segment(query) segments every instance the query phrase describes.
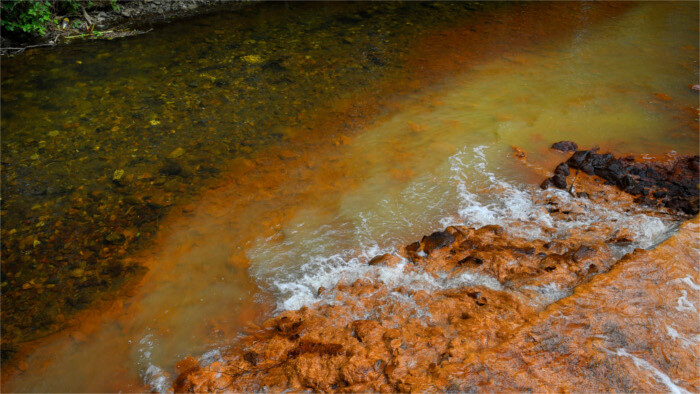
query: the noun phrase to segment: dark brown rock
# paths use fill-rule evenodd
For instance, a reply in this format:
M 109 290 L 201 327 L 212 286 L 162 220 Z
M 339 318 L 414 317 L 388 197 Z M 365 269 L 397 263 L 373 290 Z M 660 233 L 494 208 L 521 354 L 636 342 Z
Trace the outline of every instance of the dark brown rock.
M 171 160 L 167 160 L 163 167 L 160 168 L 159 172 L 165 175 L 174 176 L 180 174 L 182 171 L 182 167 L 176 162 Z
M 563 152 L 572 152 L 577 150 L 578 149 L 578 145 L 574 142 L 570 141 L 561 141 L 554 143 L 551 147 L 551 149 L 556 150 Z
M 422 247 L 423 245 L 423 250 L 426 254 L 430 254 L 433 250 L 448 246 L 452 244 L 455 240 L 455 236 L 446 231 L 439 231 L 435 232 L 428 236 L 424 236 L 421 241 Z
M 554 175 L 554 176 L 550 178 L 554 186 L 560 189 L 566 189 L 567 187 L 566 176 L 560 173 L 559 173 Z
M 588 151 L 576 151 L 566 162 L 570 167 L 575 169 L 579 169 L 584 162 L 588 156 L 590 152 Z
M 116 245 L 120 245 L 124 243 L 125 241 L 125 236 L 122 234 L 118 232 L 109 232 L 105 237 L 105 241 L 110 244 Z
M 640 203 L 653 206 L 657 205 L 657 201 L 647 196 L 652 196 L 665 206 L 680 213 L 695 215 L 699 210 L 699 198 L 698 181 L 700 174 L 698 169 L 700 161 L 700 156 L 669 156 L 667 160 L 636 162 L 633 157 L 615 158 L 611 153 L 599 154 L 595 150 L 577 151 L 564 163 L 559 164 L 556 168 L 554 176 L 544 181 L 541 186 L 544 190 L 550 186 L 565 188 L 564 165 L 574 169 L 579 169 L 590 175 L 595 175 L 605 180 L 606 184 L 615 185 L 620 189 L 632 195 L 644 197 L 634 200 Z
M 554 186 L 551 178 L 548 178 L 544 180 L 540 186 L 541 189 L 547 189 Z
M 256 366 L 260 360 L 259 354 L 255 352 L 251 351 L 244 353 L 244 360 L 251 364 L 251 365 Z
M 567 176 L 571 175 L 570 174 L 569 166 L 565 163 L 560 163 L 555 169 L 554 173 L 557 174 L 561 174 L 566 177 Z

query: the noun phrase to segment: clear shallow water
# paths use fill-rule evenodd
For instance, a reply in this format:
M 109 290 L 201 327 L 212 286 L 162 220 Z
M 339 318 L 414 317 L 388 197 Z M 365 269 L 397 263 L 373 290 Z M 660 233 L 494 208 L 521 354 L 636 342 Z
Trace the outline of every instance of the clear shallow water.
M 368 269 L 363 263 L 368 258 L 411 242 L 421 235 L 454 223 L 473 225 L 526 223 L 516 229 L 531 237 L 542 237 L 541 226 L 556 227 L 562 234 L 571 226 L 587 225 L 600 218 L 632 229 L 642 237 L 641 246 L 650 246 L 673 227 L 669 222 L 590 207 L 593 213 L 586 223 L 557 222 L 532 203 L 539 180 L 510 157 L 512 144 L 535 156 L 555 141 L 571 138 L 584 147 L 596 144 L 619 153 L 634 152 L 658 153 L 673 149 L 681 153 L 697 153 L 697 132 L 686 109 L 697 105 L 697 94 L 687 88 L 697 82 L 697 5 L 692 3 L 640 4 L 619 15 L 583 26 L 569 35 L 473 64 L 433 85 L 393 101 L 387 110 L 365 127 L 336 138 L 324 138 L 312 133 L 302 142 L 303 132 L 290 131 L 292 153 L 261 153 L 240 166 L 250 166 L 245 180 L 234 176 L 220 188 L 204 194 L 190 211 L 167 222 L 155 246 L 138 257 L 151 269 L 135 294 L 95 323 L 83 323 L 82 333 L 41 346 L 27 358 L 33 368 L 12 381 L 14 390 L 49 391 L 137 390 L 144 381 L 157 389 L 170 385 L 174 364 L 183 357 L 219 347 L 239 332 L 243 323 L 257 321 L 274 309 L 292 309 L 318 301 L 317 289 L 363 275 Z M 424 274 L 409 278 L 388 272 L 376 272 L 382 280 L 405 286 L 408 279 L 416 286 L 457 286 Z M 537 18 L 536 10 L 521 7 L 515 15 L 527 19 Z M 462 278 L 462 283 L 484 282 L 497 286 L 487 278 Z M 516 16 L 503 9 L 493 15 L 506 21 Z M 583 10 L 564 7 L 572 17 L 585 18 Z

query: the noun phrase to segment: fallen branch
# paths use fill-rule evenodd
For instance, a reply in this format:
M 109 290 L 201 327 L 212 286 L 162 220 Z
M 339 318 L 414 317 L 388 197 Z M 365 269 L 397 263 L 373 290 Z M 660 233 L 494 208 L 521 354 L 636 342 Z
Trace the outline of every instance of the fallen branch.
M 40 47 L 55 46 L 55 42 L 49 42 L 51 43 L 46 43 L 40 44 L 30 45 L 22 47 L 6 47 L 0 48 L 0 51 L 18 51 L 14 54 L 18 54 L 23 52 L 24 50 L 34 48 Z
M 68 36 L 64 37 L 65 39 L 88 38 L 102 38 L 107 39 L 124 37 L 131 36 L 148 33 L 154 29 L 150 29 L 145 31 L 131 30 L 124 30 L 122 31 L 118 30 L 96 31 L 89 33 L 84 33 L 77 35 Z
M 103 35 L 111 33 L 115 33 L 115 31 L 111 30 L 107 31 L 97 31 L 90 33 L 85 33 L 77 35 L 69 36 L 64 37 L 67 39 L 82 38 L 93 36 L 95 36 L 99 37 Z

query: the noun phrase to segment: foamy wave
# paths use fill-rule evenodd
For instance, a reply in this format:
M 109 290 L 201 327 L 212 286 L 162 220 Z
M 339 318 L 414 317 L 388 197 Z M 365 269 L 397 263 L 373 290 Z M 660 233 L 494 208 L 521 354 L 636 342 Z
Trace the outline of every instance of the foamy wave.
M 155 337 L 151 334 L 148 334 L 139 341 L 140 346 L 138 350 L 139 353 L 138 362 L 137 362 L 142 380 L 150 387 L 153 392 L 164 393 L 168 392 L 172 383 L 171 379 L 168 373 L 161 368 L 152 363 L 152 353 L 156 343 Z
M 637 247 L 650 248 L 669 236 L 676 224 L 638 212 L 630 212 L 628 207 L 604 207 L 584 198 L 576 198 L 561 190 L 542 190 L 538 187 L 498 176 L 488 168 L 486 150 L 495 149 L 489 156 L 508 155 L 494 147 L 479 146 L 472 149 L 464 149 L 449 158 L 448 162 L 454 187 L 445 191 L 443 195 L 435 195 L 435 188 L 410 184 L 401 196 L 418 201 L 437 200 L 441 201 L 456 200 L 458 204 L 457 215 L 442 217 L 436 230 L 452 225 L 479 227 L 487 225 L 500 225 L 514 235 L 530 239 L 549 239 L 566 236 L 569 230 L 591 226 L 597 223 L 610 223 L 619 228 L 626 228 L 635 234 L 636 243 L 618 250 L 621 256 Z M 405 261 L 393 267 L 367 265 L 366 261 L 375 256 L 386 253 L 394 254 L 407 240 L 399 240 L 393 245 L 383 247 L 372 236 L 372 230 L 368 224 L 379 212 L 363 211 L 353 220 L 348 219 L 343 229 L 321 226 L 315 233 L 311 245 L 305 245 L 303 254 L 298 251 L 293 240 L 275 244 L 271 239 L 262 241 L 248 252 L 251 260 L 261 262 L 251 267 L 252 276 L 257 278 L 278 297 L 278 310 L 292 310 L 321 301 L 332 302 L 331 295 L 318 296 L 319 288 L 331 289 L 341 281 L 349 283 L 361 278 L 379 281 L 392 289 L 401 286 L 413 290 L 429 290 L 480 285 L 500 290 L 501 284 L 494 278 L 479 276 L 474 273 L 466 273 L 456 279 L 416 271 L 414 267 L 407 271 Z M 550 214 L 539 202 L 553 196 L 565 204 L 572 204 L 582 209 L 585 214 L 559 219 Z M 535 290 L 546 304 L 566 296 L 570 289 L 556 289 L 546 286 Z M 343 239 L 342 230 L 355 236 L 357 244 L 342 250 L 335 250 L 339 239 Z M 412 223 L 411 216 L 395 219 L 399 223 Z M 385 209 L 386 201 L 376 209 Z M 351 223 L 357 223 L 353 229 Z
M 489 148 L 485 146 L 478 146 L 471 150 L 465 149 L 450 157 L 451 180 L 456 182 L 459 202 L 458 217 L 445 217 L 440 222 L 442 226 L 461 225 L 478 227 L 495 224 L 500 225 L 516 222 L 523 224 L 518 235 L 534 239 L 542 235 L 541 228 L 546 227 L 553 227 L 554 223 L 541 206 L 535 204 L 530 186 L 514 184 L 501 179 L 487 169 L 487 161 L 484 151 Z M 476 193 L 477 190 L 488 192 Z
M 542 190 L 538 187 L 506 180 L 487 170 L 485 152 L 488 146 L 478 146 L 471 150 L 465 149 L 450 157 L 452 175 L 451 179 L 456 182 L 459 193 L 460 205 L 457 217 L 444 218 L 441 222 L 442 226 L 459 225 L 478 227 L 486 225 L 500 225 L 515 235 L 531 239 L 547 239 L 552 237 L 542 232 L 543 228 L 555 228 L 554 237 L 561 236 L 571 229 L 586 227 L 600 222 L 613 223 L 619 228 L 625 227 L 634 233 L 636 241 L 635 247 L 650 248 L 667 238 L 669 233 L 675 229 L 676 223 L 636 212 L 630 212 L 622 207 L 609 207 L 598 205 L 586 198 L 577 198 L 564 191 L 554 189 Z M 564 204 L 573 204 L 583 210 L 586 214 L 564 220 L 551 216 L 544 207 L 536 202 L 544 200 L 550 196 L 554 196 Z M 484 175 L 480 177 L 470 176 L 476 173 Z M 486 191 L 477 194 L 476 190 Z

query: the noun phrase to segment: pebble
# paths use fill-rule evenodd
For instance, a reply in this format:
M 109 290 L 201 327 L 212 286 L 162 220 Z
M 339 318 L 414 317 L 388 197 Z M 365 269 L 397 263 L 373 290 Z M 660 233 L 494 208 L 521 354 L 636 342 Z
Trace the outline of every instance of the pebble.
M 105 196 L 105 192 L 102 190 L 94 190 L 89 192 L 88 191 L 88 195 L 92 200 L 96 201 L 100 201 Z
M 114 183 L 119 183 L 122 179 L 125 173 L 126 172 L 122 169 L 118 169 L 116 170 L 115 170 L 112 177 L 112 181 L 116 182 Z
M 259 64 L 263 62 L 263 60 L 261 56 L 257 55 L 248 55 L 243 57 L 243 60 L 250 64 Z
M 180 165 L 175 162 L 171 161 L 167 161 L 164 166 L 160 168 L 160 173 L 167 175 L 177 175 L 181 173 L 182 172 L 182 168 Z
M 142 203 L 142 201 L 138 198 L 134 196 L 128 195 L 123 198 L 123 202 L 126 204 L 133 205 L 138 205 Z
M 110 233 L 106 235 L 105 239 L 108 243 L 116 245 L 122 244 L 125 242 L 125 238 L 123 234 L 116 232 L 110 232 Z
M 181 156 L 185 153 L 185 150 L 183 148 L 179 147 L 178 147 L 169 154 L 168 158 L 173 159 L 175 159 Z
M 80 268 L 76 269 L 71 271 L 71 276 L 75 278 L 79 278 L 83 276 L 84 274 L 84 270 Z
M 557 150 L 563 152 L 574 152 L 578 149 L 578 145 L 574 142 L 570 141 L 560 141 L 553 144 L 550 149 Z

